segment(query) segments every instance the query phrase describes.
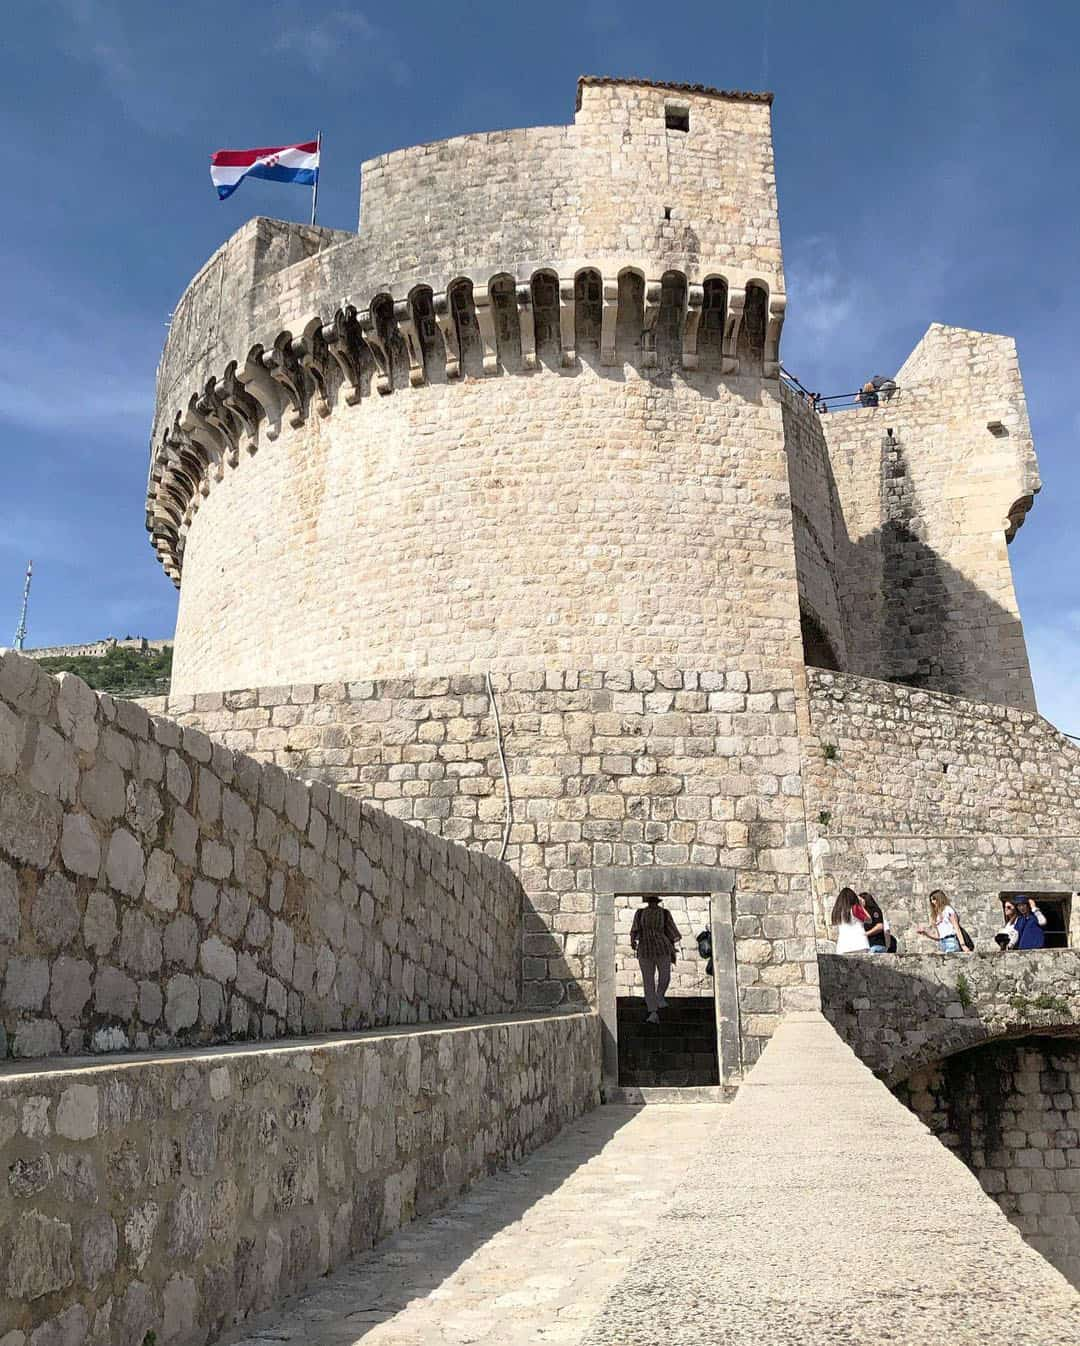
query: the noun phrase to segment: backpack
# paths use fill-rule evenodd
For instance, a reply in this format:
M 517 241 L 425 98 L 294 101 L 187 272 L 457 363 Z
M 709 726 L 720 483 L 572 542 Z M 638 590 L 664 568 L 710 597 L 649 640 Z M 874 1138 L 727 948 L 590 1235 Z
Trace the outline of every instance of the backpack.
M 960 931 L 962 942 L 968 951 L 974 951 L 975 946 L 972 938 L 964 927 L 960 924 Z
M 898 952 L 898 946 L 896 937 L 890 933 L 887 938 L 886 947 L 886 953 L 895 954 Z

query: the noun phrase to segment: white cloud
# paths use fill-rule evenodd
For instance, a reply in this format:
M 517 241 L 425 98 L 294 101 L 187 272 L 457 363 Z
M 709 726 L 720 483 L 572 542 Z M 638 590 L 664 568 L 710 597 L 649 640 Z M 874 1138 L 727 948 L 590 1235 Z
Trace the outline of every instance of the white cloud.
M 338 63 L 356 69 L 361 67 L 370 73 L 381 68 L 387 73 L 393 83 L 403 86 L 411 82 L 411 70 L 400 54 L 393 38 L 384 30 L 375 25 L 361 11 L 338 9 L 316 21 L 288 27 L 279 34 L 274 47 L 280 52 L 293 52 L 299 55 L 314 74 L 325 75 Z

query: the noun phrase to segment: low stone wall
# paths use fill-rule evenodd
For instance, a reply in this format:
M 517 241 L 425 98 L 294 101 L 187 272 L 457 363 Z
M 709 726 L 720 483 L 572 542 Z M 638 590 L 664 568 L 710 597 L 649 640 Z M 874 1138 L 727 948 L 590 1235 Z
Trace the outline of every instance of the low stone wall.
M 1061 898 L 1066 907 L 1080 907 L 1070 896 L 1080 890 L 1080 748 L 1036 713 L 818 669 L 807 669 L 812 729 L 804 753 L 808 830 L 822 933 L 837 890 L 846 884 L 876 894 L 904 948 L 913 952 L 923 943 L 910 927 L 928 920 L 927 895 L 937 887 L 946 890 L 975 940 L 988 943 L 1001 922 L 1001 894 L 1026 891 Z
M 821 954 L 819 958 L 822 1011 L 858 1056 L 887 1082 L 894 1083 L 947 1057 L 995 1038 L 1050 1032 L 1080 1033 L 1080 949 L 910 956 Z
M 338 794 L 213 742 L 199 730 L 152 717 L 133 703 L 95 694 L 74 676 L 48 677 L 33 662 L 9 653 L 0 661 L 0 1053 L 24 1057 L 98 1049 L 145 1048 L 405 1023 L 510 1011 L 518 1002 L 523 891 L 508 867 Z
M 1074 1283 L 1080 1283 L 1080 1042 L 1048 1038 L 1028 1038 L 1021 1041 L 988 1044 L 913 1074 L 895 1091 L 948 1147 L 965 1161 L 1026 1240 Z
M 8 1178 L 0 1205 L 0 1339 L 4 1346 L 143 1346 L 151 1332 L 162 1346 L 203 1346 L 253 1310 L 266 1308 L 468 1187 L 474 1180 L 526 1154 L 598 1102 L 599 1029 L 593 1014 L 568 1013 L 362 1034 L 358 1036 L 105 1062 L 78 1061 L 47 1072 L 9 1067 L 0 1072 L 0 1171 Z

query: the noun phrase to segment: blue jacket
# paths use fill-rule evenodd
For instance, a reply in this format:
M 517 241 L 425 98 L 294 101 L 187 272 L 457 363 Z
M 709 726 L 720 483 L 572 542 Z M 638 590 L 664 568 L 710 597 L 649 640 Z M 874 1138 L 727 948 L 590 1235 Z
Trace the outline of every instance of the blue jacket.
M 1034 914 L 1026 916 L 1018 916 L 1015 923 L 1015 928 L 1018 935 L 1018 941 L 1015 947 L 1019 949 L 1040 949 L 1045 947 L 1045 937 L 1042 928 Z

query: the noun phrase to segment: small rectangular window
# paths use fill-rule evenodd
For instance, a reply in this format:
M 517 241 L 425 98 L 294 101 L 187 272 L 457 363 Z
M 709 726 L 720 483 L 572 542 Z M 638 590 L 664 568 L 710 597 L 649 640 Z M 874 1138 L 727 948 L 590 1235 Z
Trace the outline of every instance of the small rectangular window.
M 689 109 L 686 107 L 672 106 L 665 107 L 665 123 L 667 129 L 683 132 L 689 132 Z

